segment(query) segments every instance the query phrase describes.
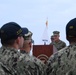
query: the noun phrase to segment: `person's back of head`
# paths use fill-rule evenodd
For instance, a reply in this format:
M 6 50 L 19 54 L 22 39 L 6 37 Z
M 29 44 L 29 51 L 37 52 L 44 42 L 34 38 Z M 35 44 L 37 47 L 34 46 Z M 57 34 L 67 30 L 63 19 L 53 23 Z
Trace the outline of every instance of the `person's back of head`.
M 66 28 L 66 39 L 71 43 L 72 42 L 76 42 L 76 18 L 75 18 L 71 20 L 67 23 Z
M 16 42 L 15 41 L 17 38 L 22 36 L 22 38 L 24 34 L 22 29 L 19 24 L 18 24 L 15 22 L 9 22 L 5 24 L 1 27 L 0 32 L 0 34 L 1 42 L 3 46 L 12 45 Z

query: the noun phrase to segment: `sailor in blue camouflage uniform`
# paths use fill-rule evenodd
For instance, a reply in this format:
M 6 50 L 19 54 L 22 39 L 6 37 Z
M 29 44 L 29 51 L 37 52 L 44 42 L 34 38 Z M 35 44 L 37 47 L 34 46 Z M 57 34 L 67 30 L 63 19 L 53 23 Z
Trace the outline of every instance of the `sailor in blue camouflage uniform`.
M 50 43 L 50 45 L 54 45 L 55 46 L 57 50 L 59 50 L 65 47 L 66 47 L 66 43 L 58 38 L 60 37 L 59 33 L 61 32 L 57 31 L 53 31 L 53 37 L 52 35 L 53 41 L 54 42 Z
M 23 46 L 20 50 L 21 54 L 22 52 L 22 56 L 25 55 L 26 56 L 26 60 L 32 61 L 32 62 L 36 64 L 40 72 L 40 74 L 38 75 L 44 75 L 44 68 L 45 64 L 39 59 L 32 55 L 30 55 L 30 50 L 31 50 L 33 45 L 32 44 L 32 37 L 33 33 L 32 32 L 27 29 L 29 28 L 23 28 L 23 30 L 24 30 L 26 34 L 24 36 L 24 42 Z
M 46 65 L 46 71 L 47 75 L 76 75 L 76 18 L 75 18 L 71 20 L 67 23 L 66 28 L 66 37 L 70 44 L 70 45 L 62 49 L 50 57 Z
M 0 49 L 0 75 L 41 75 L 39 69 L 36 64 L 31 61 L 27 60 L 29 61 L 26 61 L 26 57 L 24 54 L 22 57 L 19 49 L 22 47 L 23 47 L 24 39 L 25 38 L 23 38 L 25 33 L 24 33 L 22 28 L 17 23 L 13 22 L 9 22 L 5 24 L 1 27 L 0 31 L 0 35 L 2 47 Z

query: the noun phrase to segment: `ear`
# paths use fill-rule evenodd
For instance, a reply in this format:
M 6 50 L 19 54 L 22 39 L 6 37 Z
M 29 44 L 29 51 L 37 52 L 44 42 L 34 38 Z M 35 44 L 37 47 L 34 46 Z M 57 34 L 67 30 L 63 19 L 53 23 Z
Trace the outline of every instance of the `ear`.
M 16 40 L 16 43 L 19 44 L 20 42 L 20 38 L 19 36 Z

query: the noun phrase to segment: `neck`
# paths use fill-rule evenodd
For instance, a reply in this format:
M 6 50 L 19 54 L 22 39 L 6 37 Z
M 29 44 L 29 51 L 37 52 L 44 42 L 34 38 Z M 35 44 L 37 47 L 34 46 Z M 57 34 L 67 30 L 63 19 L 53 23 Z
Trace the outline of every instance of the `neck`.
M 13 48 L 18 50 L 19 49 L 18 45 L 12 44 L 14 45 L 5 45 L 5 47 Z

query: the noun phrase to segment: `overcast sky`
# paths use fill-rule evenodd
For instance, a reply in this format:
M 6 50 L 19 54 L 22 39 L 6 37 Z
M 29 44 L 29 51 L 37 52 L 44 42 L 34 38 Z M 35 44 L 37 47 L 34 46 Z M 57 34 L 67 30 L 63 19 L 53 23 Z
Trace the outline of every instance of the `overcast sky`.
M 68 41 L 66 40 L 65 31 L 65 27 L 69 20 L 71 20 L 71 19 L 76 17 L 76 0 L 0 0 L 0 27 L 4 24 L 11 21 L 17 22 L 19 24 L 21 25 L 19 26 L 26 27 L 31 31 L 33 32 L 33 37 L 35 44 L 41 44 L 40 40 L 42 40 L 42 38 L 44 31 L 46 27 L 45 23 L 48 17 L 48 28 L 47 30 L 49 43 L 50 41 L 50 36 L 51 36 L 53 31 L 56 30 L 60 31 L 60 39 L 66 42 L 67 46 L 68 45 Z M 45 35 L 47 36 L 46 33 Z

